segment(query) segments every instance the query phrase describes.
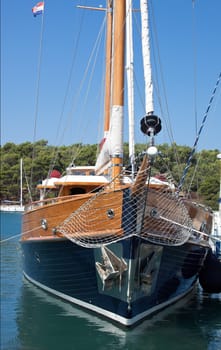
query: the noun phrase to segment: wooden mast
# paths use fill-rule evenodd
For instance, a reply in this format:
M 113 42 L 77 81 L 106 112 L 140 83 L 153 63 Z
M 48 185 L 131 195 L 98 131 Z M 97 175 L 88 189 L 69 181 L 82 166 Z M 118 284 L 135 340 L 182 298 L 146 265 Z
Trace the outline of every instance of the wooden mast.
M 114 181 L 114 186 L 121 184 L 120 176 L 123 164 L 123 116 L 124 94 L 124 57 L 125 35 L 125 24 L 126 4 L 126 0 L 107 0 L 107 23 L 106 46 L 106 68 L 105 91 L 105 97 L 104 110 L 105 114 L 104 121 L 104 138 L 100 145 L 100 153 L 97 159 L 96 166 L 96 174 L 108 173 Z M 110 167 L 109 167 L 111 159 L 111 170 L 109 173 Z
M 106 44 L 106 73 L 105 78 L 106 76 L 105 85 L 105 110 L 104 131 L 104 136 L 105 138 L 109 130 L 110 126 L 110 111 L 111 91 L 111 72 L 112 52 L 112 4 L 112 0 L 107 0 L 107 23 Z
M 113 113 L 116 113 L 115 118 L 123 118 L 124 92 L 124 57 L 125 35 L 125 17 L 126 5 L 125 0 L 115 0 L 114 5 L 114 24 L 113 61 L 113 78 L 112 85 L 113 83 L 112 98 L 112 119 L 113 117 Z M 115 179 L 115 185 L 119 184 L 120 180 L 119 176 L 121 172 L 123 160 L 123 150 L 121 150 L 121 154 L 117 152 L 112 155 L 112 178 Z M 123 133 L 123 127 L 124 126 L 120 125 L 121 129 L 121 133 Z M 123 140 L 122 142 L 122 149 L 123 147 Z

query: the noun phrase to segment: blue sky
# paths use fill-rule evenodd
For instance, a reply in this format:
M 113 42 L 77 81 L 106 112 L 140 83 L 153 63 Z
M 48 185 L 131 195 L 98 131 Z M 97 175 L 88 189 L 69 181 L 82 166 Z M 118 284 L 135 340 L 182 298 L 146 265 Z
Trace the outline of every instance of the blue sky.
M 46 0 L 43 22 L 43 32 L 40 52 L 40 43 L 42 23 L 42 16 L 33 17 L 31 9 L 38 1 L 28 0 L 19 1 L 3 0 L 1 12 L 1 144 L 8 142 L 20 143 L 45 139 L 52 145 L 69 145 L 77 142 L 88 143 L 97 143 L 102 137 L 102 123 L 98 121 L 102 115 L 103 107 L 100 101 L 101 84 L 104 80 L 101 74 L 92 75 L 94 66 L 92 62 L 89 68 L 89 77 L 82 82 L 82 72 L 87 71 L 87 62 L 104 18 L 104 12 L 87 11 L 75 8 L 77 4 L 87 4 L 93 6 L 105 5 L 105 0 L 62 0 Z M 169 115 L 174 138 L 178 144 L 193 146 L 196 133 L 196 115 L 198 129 L 204 115 L 221 68 L 221 46 L 220 42 L 221 32 L 221 0 L 152 0 L 154 12 L 154 27 L 156 28 L 160 55 L 161 68 L 158 72 L 163 72 L 163 82 L 166 93 L 166 100 L 162 101 L 163 109 L 168 105 Z M 221 149 L 221 90 L 220 85 L 199 142 L 199 149 Z M 156 112 L 160 117 L 162 112 L 163 130 L 157 138 L 158 143 L 170 142 L 165 125 L 168 114 L 161 111 L 158 95 L 155 90 Z M 136 128 L 136 142 L 147 142 L 139 130 L 140 120 L 144 113 L 142 102 L 138 101 L 135 114 Z M 99 53 L 97 57 L 97 65 L 103 70 L 103 55 Z M 92 94 L 87 90 L 90 83 L 92 87 Z M 138 8 L 139 1 L 135 0 L 134 7 Z M 137 73 L 136 79 L 140 77 L 142 70 Z M 140 42 L 136 41 L 135 46 L 137 50 Z M 41 51 L 41 63 L 39 71 L 39 59 Z M 139 91 L 143 91 L 143 85 L 139 85 Z M 66 96 L 68 81 L 70 88 Z M 76 106 L 79 96 L 81 102 Z M 136 92 L 137 101 L 140 93 Z M 81 86 L 81 92 L 77 89 Z M 78 34 L 80 39 L 78 44 Z

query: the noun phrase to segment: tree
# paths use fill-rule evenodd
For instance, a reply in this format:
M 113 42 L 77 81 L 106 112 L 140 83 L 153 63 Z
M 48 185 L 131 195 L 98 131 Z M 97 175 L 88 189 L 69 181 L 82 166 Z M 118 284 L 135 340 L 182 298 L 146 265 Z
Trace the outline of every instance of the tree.
M 49 145 L 46 140 L 40 140 L 34 143 L 26 142 L 19 145 L 12 143 L 7 143 L 2 147 L 0 147 L 1 163 L 0 194 L 0 199 L 17 200 L 19 197 L 20 172 L 19 167 L 20 158 L 23 158 L 24 172 L 24 186 L 23 190 L 25 202 L 28 202 L 28 186 L 31 187 L 32 180 L 33 200 L 38 199 L 38 193 L 34 190 L 39 181 L 47 177 L 50 171 L 55 165 L 62 174 L 70 163 L 78 165 L 94 165 L 96 160 L 98 149 L 98 145 L 84 145 L 80 143 L 67 146 L 56 147 Z M 190 193 L 198 191 L 201 198 L 205 204 L 210 206 L 216 211 L 218 207 L 220 161 L 216 159 L 219 150 L 204 150 L 195 154 L 185 177 L 183 190 Z M 158 146 L 159 154 L 155 161 L 151 174 L 153 175 L 161 173 L 173 180 L 175 184 L 179 184 L 182 175 L 191 151 L 190 147 L 184 146 L 163 144 Z M 135 147 L 138 157 L 136 165 L 139 166 L 141 161 L 140 155 L 149 147 L 145 144 L 137 144 Z M 124 143 L 124 162 L 126 168 L 129 164 L 128 143 Z

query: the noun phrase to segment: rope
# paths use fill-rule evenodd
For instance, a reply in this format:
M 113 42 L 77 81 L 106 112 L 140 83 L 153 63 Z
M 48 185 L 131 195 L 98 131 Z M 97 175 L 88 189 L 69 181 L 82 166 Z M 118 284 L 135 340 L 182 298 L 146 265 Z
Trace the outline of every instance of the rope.
M 185 168 L 177 190 L 177 193 L 178 195 L 182 187 L 187 173 L 191 164 L 191 161 L 195 152 L 198 142 L 200 135 L 204 126 L 210 109 L 215 95 L 216 91 L 221 79 L 221 71 L 217 80 L 216 84 L 209 102 L 209 104 L 205 113 L 204 117 L 202 121 L 201 126 L 196 137 L 196 139 L 191 152 Z
M 192 232 L 196 233 L 211 239 L 217 241 L 217 242 L 221 242 L 221 238 L 216 237 L 218 236 L 213 236 L 209 234 L 207 234 L 201 231 L 195 229 L 191 229 Z M 160 215 L 159 218 L 167 222 L 169 222 L 175 225 L 183 228 L 189 230 L 189 227 L 172 220 L 167 218 Z
M 85 69 L 83 77 L 80 82 L 78 90 L 74 95 L 72 105 L 67 122 L 62 134 L 62 140 L 65 133 L 69 126 L 70 120 L 72 116 L 76 114 L 77 106 L 77 102 L 78 102 L 82 92 L 84 88 L 84 84 L 87 86 L 85 98 L 89 97 L 88 96 L 88 88 L 91 83 L 92 75 L 94 71 L 94 67 L 96 60 L 97 54 L 99 47 L 102 35 L 103 30 L 105 26 L 105 18 L 102 23 L 97 37 L 92 50 L 90 57 L 89 57 L 87 65 Z M 77 156 L 80 152 L 81 145 L 79 145 L 72 158 L 72 163 L 77 157 Z M 77 129 L 82 130 L 82 129 L 79 124 Z M 89 75 L 89 83 L 87 85 L 87 79 Z M 92 65 L 92 71 L 89 70 Z M 85 108 L 85 102 L 84 104 L 83 108 Z M 95 60 L 93 64 L 93 59 Z M 82 136 L 79 137 L 82 139 Z M 82 100 L 81 103 L 82 105 Z M 83 130 L 82 133 L 83 135 Z
M 40 228 L 42 227 L 40 226 L 38 227 L 36 227 L 31 230 L 25 231 L 27 232 L 17 234 L 8 238 L 4 239 L 0 241 L 0 244 L 5 243 L 7 241 L 14 239 L 18 237 L 23 236 Z
M 72 58 L 70 70 L 68 77 L 65 93 L 64 99 L 62 105 L 57 129 L 55 141 L 59 140 L 57 143 L 58 145 L 61 144 L 63 139 L 64 133 L 60 136 L 59 133 L 61 128 L 62 122 L 62 120 L 64 116 L 65 107 L 67 103 L 68 98 L 71 88 L 71 80 L 74 74 L 74 70 L 76 70 L 76 66 L 75 63 L 77 55 L 79 43 L 80 41 L 80 36 L 82 29 L 83 22 L 84 22 L 85 13 L 83 10 L 82 14 L 83 14 L 80 19 L 80 24 L 78 32 L 76 41 L 74 42 Z M 53 153 L 47 177 L 48 178 L 50 177 L 50 173 L 56 163 L 58 156 L 59 150 L 60 149 L 55 147 Z

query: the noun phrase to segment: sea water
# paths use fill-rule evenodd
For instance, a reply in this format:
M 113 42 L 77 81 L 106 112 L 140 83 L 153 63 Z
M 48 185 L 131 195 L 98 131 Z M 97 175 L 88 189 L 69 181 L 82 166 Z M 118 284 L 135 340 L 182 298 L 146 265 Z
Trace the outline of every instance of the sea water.
M 205 350 L 221 350 L 221 294 L 204 294 L 199 286 L 191 296 L 166 310 L 148 319 L 133 329 L 129 330 L 121 327 L 54 297 L 34 286 L 22 277 L 22 259 L 19 238 L 21 227 L 21 213 L 1 213 L 1 339 L 1 350 L 116 350 Z

